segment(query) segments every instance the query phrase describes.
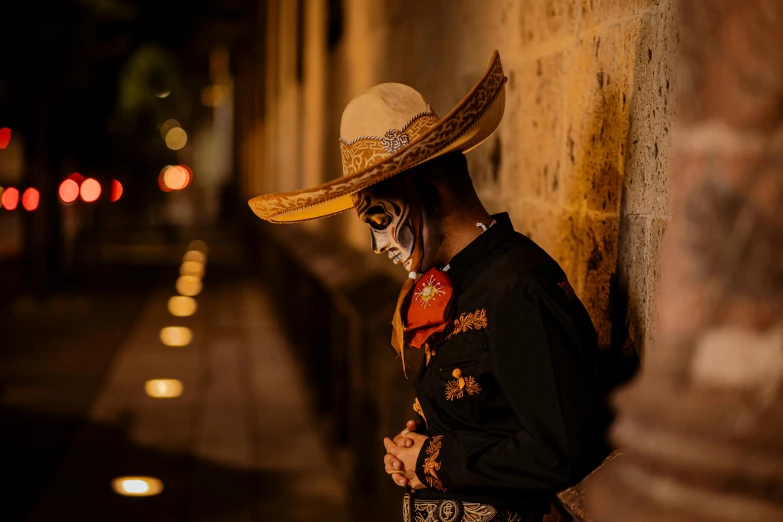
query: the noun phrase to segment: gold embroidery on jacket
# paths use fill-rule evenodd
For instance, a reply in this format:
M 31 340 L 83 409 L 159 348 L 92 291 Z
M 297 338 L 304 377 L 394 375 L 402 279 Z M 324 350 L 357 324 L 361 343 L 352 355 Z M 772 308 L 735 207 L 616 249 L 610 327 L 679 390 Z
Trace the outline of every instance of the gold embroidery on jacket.
M 460 317 L 454 320 L 451 330 L 445 339 L 448 339 L 457 334 L 466 332 L 470 330 L 479 330 L 486 329 L 488 324 L 486 314 L 486 310 L 482 308 L 473 312 L 460 314 Z
M 451 401 L 457 399 L 463 398 L 466 391 L 469 396 L 476 395 L 483 390 L 473 376 L 462 377 L 462 371 L 458 368 L 452 371 L 452 376 L 456 379 L 447 383 L 445 392 L 447 400 Z
M 428 424 L 425 414 L 424 416 L 423 410 L 417 397 L 415 400 L 413 406 L 413 410 L 418 414 L 421 416 L 425 423 L 425 426 L 428 426 Z
M 439 435 L 432 438 L 426 450 L 426 454 L 427 456 L 424 462 L 423 471 L 425 475 L 425 479 L 429 486 L 445 493 L 447 490 L 443 485 L 436 472 L 436 471 L 441 469 L 441 463 L 436 460 L 442 447 L 442 435 Z

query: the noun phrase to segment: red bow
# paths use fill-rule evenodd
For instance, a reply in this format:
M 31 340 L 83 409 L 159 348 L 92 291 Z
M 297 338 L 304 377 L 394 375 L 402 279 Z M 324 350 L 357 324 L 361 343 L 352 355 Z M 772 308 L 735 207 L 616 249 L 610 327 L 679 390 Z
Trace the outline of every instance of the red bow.
M 420 348 L 430 336 L 445 329 L 449 322 L 451 310 L 450 304 L 453 293 L 453 285 L 448 273 L 433 267 L 418 279 L 414 288 L 412 297 L 406 315 L 407 322 L 404 330 L 406 339 L 411 347 Z

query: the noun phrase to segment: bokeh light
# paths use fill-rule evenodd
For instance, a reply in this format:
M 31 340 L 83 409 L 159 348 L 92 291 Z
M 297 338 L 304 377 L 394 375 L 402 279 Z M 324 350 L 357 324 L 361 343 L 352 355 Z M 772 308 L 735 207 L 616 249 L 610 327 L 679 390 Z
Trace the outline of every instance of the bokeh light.
M 11 129 L 7 127 L 3 127 L 5 128 L 0 128 L 0 149 L 5 149 L 10 142 L 11 138 Z
M 145 382 L 145 390 L 148 396 L 155 398 L 175 398 L 180 396 L 183 391 L 183 384 L 178 379 L 152 379 Z
M 208 253 L 208 249 L 207 245 L 204 241 L 200 240 L 192 240 L 188 245 L 187 250 L 192 251 L 197 251 L 201 252 L 206 255 Z
M 197 301 L 191 297 L 185 296 L 172 296 L 168 302 L 168 309 L 171 314 L 178 317 L 187 317 L 193 315 L 197 309 Z
M 176 290 L 182 295 L 192 297 L 197 296 L 202 291 L 202 282 L 200 277 L 192 276 L 180 276 L 176 282 Z
M 123 188 L 120 182 L 116 180 L 112 180 L 111 186 L 110 199 L 113 203 L 119 200 L 123 193 Z
M 102 190 L 99 182 L 93 178 L 87 178 L 81 185 L 80 190 L 80 194 L 83 201 L 88 202 L 93 202 L 97 200 L 100 196 Z
M 166 133 L 165 140 L 166 145 L 169 149 L 174 150 L 180 150 L 186 145 L 188 137 L 186 132 L 180 127 L 173 127 Z
M 189 328 L 180 326 L 171 326 L 162 328 L 160 334 L 160 338 L 164 345 L 174 347 L 181 347 L 188 346 L 192 340 L 192 332 Z
M 206 265 L 206 256 L 203 252 L 196 250 L 188 250 L 183 257 L 183 262 L 192 261 L 198 262 Z
M 72 180 L 77 183 L 78 187 L 79 186 L 84 182 L 85 178 L 84 176 L 79 173 L 75 172 L 74 172 L 66 178 Z
M 169 165 L 163 168 L 160 172 L 158 178 L 158 185 L 161 190 L 165 192 L 169 192 L 173 191 L 164 183 L 164 178 L 165 174 L 171 166 Z
M 124 496 L 152 496 L 161 493 L 163 489 L 163 484 L 161 480 L 154 477 L 140 476 L 126 476 L 116 478 L 112 480 L 112 489 L 117 493 Z
M 164 141 L 169 131 L 174 128 L 181 127 L 180 123 L 174 119 L 169 119 L 164 122 L 160 127 L 160 133 L 161 137 Z
M 38 190 L 34 188 L 27 188 L 21 198 L 23 207 L 28 211 L 33 211 L 37 209 L 39 204 L 40 198 L 40 194 Z
M 163 99 L 168 97 L 171 93 L 171 91 L 169 90 L 161 90 L 163 91 L 156 92 L 154 95 L 159 98 Z
M 78 183 L 72 179 L 65 179 L 60 185 L 58 192 L 60 199 L 65 203 L 71 203 L 77 199 L 80 191 Z
M 180 190 L 186 187 L 189 181 L 188 172 L 180 166 L 171 166 L 166 169 L 163 175 L 163 184 L 171 190 Z
M 193 261 L 186 261 L 181 264 L 180 270 L 180 275 L 185 276 L 195 276 L 201 278 L 204 276 L 205 269 L 204 264 L 199 262 Z
M 19 201 L 19 190 L 13 187 L 9 187 L 4 190 L 2 195 L 0 198 L 0 202 L 3 208 L 10 211 L 14 210 L 17 206 Z

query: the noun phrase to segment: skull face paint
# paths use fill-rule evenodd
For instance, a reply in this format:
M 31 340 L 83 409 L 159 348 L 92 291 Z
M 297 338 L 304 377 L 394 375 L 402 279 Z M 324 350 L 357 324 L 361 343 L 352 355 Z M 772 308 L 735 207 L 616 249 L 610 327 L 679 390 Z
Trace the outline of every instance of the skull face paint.
M 387 181 L 364 190 L 352 196 L 353 202 L 360 219 L 370 227 L 373 251 L 377 254 L 384 253 L 396 264 L 402 264 L 406 271 L 410 271 L 413 263 L 413 254 L 415 239 L 410 221 L 410 206 L 405 200 L 405 187 L 404 180 L 400 175 Z

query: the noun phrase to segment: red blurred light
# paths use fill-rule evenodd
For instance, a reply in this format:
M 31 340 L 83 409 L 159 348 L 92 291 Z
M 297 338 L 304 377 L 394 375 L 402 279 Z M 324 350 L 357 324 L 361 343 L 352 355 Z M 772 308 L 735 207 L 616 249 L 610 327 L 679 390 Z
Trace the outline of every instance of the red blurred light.
M 0 199 L 0 203 L 2 203 L 2 207 L 10 211 L 14 210 L 17 206 L 19 201 L 19 190 L 13 187 L 7 187 L 4 191 Z
M 88 202 L 92 202 L 96 201 L 99 197 L 101 193 L 101 187 L 98 181 L 92 178 L 87 178 L 81 185 L 80 190 L 80 194 L 83 201 Z
M 116 180 L 112 180 L 110 200 L 113 202 L 119 200 L 123 192 L 123 188 L 120 182 Z
M 73 173 L 65 179 L 70 180 L 72 180 L 79 186 L 84 182 L 85 178 L 84 176 L 78 173 Z
M 188 176 L 184 186 L 181 188 L 185 188 L 192 182 L 193 178 L 193 174 L 192 170 L 189 166 L 182 164 L 183 165 L 178 165 L 185 170 Z
M 21 198 L 23 207 L 28 211 L 32 211 L 36 210 L 39 204 L 40 198 L 40 194 L 38 190 L 34 188 L 27 188 Z
M 6 127 L 0 129 L 0 149 L 5 149 L 10 142 L 11 136 L 11 129 Z
M 71 203 L 77 199 L 79 195 L 79 186 L 77 182 L 72 179 L 68 178 L 61 183 L 59 189 L 58 193 L 61 200 L 65 203 Z

